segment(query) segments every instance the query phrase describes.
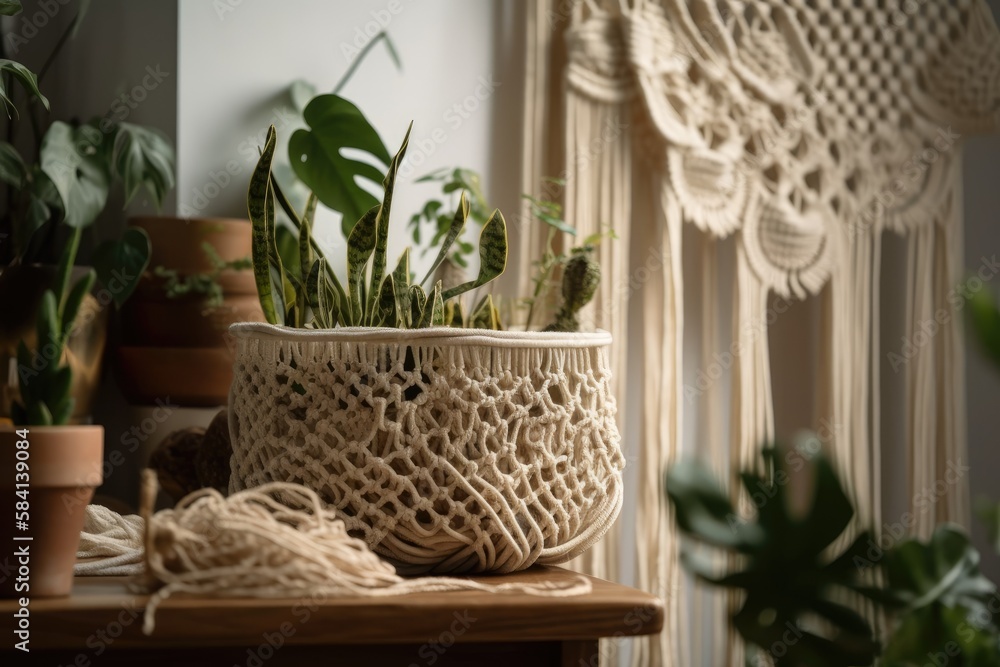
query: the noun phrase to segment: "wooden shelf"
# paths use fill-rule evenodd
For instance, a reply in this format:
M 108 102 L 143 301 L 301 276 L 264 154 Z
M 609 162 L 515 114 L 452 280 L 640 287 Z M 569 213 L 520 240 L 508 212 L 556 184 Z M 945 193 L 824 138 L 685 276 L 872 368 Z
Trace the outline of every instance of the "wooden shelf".
M 153 635 L 142 635 L 142 615 L 148 596 L 129 592 L 127 579 L 106 577 L 78 578 L 70 598 L 31 600 L 31 653 L 41 652 L 64 663 L 88 667 L 77 658 L 82 655 L 94 664 L 106 665 L 112 653 L 144 665 L 159 664 L 139 654 L 165 656 L 172 651 L 188 651 L 190 656 L 173 655 L 174 664 L 232 664 L 230 654 L 246 665 L 255 649 L 279 643 L 282 649 L 263 662 L 272 667 L 297 654 L 298 664 L 311 664 L 307 647 L 354 647 L 370 658 L 372 650 L 385 653 L 387 661 L 367 664 L 398 664 L 388 654 L 398 654 L 404 664 L 466 664 L 463 655 L 480 665 L 485 644 L 491 645 L 488 655 L 505 655 L 504 664 L 552 664 L 595 665 L 596 638 L 657 634 L 663 626 L 663 605 L 654 595 L 591 577 L 593 592 L 584 596 L 556 598 L 513 593 L 493 594 L 472 591 L 416 594 L 374 598 L 213 599 L 174 596 L 157 608 Z M 563 581 L 578 575 L 557 567 L 539 567 L 517 574 L 474 578 L 489 583 Z M 13 650 L 11 619 L 17 603 L 4 599 L 0 605 L 7 645 L 0 650 Z M 518 658 L 517 646 L 527 649 L 526 656 L 542 657 L 542 663 Z M 200 663 L 194 658 L 212 655 L 219 661 Z M 338 649 L 341 657 L 355 652 Z M 209 647 L 234 651 L 205 651 Z

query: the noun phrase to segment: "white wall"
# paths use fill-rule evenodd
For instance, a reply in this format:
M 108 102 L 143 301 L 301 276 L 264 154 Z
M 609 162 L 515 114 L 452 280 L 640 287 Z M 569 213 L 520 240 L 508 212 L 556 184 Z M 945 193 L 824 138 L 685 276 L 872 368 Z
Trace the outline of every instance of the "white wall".
M 396 191 L 393 223 L 400 232 L 390 239 L 390 258 L 401 252 L 409 236 L 401 232 L 408 218 L 436 189 L 431 185 L 413 185 L 415 178 L 440 167 L 465 166 L 481 171 L 492 197 L 515 207 L 519 140 L 514 131 L 498 137 L 497 130 L 520 120 L 519 110 L 511 114 L 511 103 L 520 100 L 520 82 L 506 71 L 519 56 L 501 47 L 511 14 L 494 1 L 440 0 L 365 0 L 360 2 L 229 0 L 211 3 L 200 0 L 178 0 L 178 211 L 183 215 L 246 216 L 246 184 L 268 125 L 274 122 L 279 136 L 279 155 L 287 155 L 283 147 L 296 124 L 289 119 L 286 87 L 298 77 L 314 83 L 320 91 L 330 91 L 361 48 L 382 26 L 391 34 L 404 68 L 397 71 L 384 47 L 378 44 L 341 94 L 355 102 L 379 131 L 391 153 L 399 146 L 409 121 L 415 122 L 408 153 Z M 328 248 L 343 245 L 336 214 L 321 215 L 316 234 Z

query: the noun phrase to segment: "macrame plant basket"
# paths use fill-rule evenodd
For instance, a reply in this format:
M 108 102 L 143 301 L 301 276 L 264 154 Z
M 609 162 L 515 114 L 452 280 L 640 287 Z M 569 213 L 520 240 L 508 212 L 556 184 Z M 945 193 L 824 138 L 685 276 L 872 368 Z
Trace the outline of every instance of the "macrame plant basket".
M 237 344 L 230 403 L 230 425 L 233 447 L 231 493 L 273 481 L 297 482 L 315 490 L 374 551 L 407 573 L 507 572 L 570 560 L 601 539 L 621 510 L 623 460 L 615 418 L 616 406 L 611 390 L 607 332 L 580 334 L 490 331 L 441 328 L 414 330 L 348 328 L 329 330 L 304 330 L 243 322 L 230 328 Z

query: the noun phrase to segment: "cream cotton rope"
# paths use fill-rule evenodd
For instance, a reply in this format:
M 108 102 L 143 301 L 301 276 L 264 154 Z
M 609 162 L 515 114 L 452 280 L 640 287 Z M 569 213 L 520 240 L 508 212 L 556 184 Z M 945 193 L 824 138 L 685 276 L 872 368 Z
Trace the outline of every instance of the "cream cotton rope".
M 309 488 L 289 483 L 273 483 L 224 497 L 215 489 L 204 489 L 185 496 L 174 508 L 150 513 L 158 489 L 154 472 L 144 471 L 142 516 L 122 516 L 101 506 L 89 505 L 78 557 L 96 559 L 76 566 L 76 575 L 120 575 L 145 573 L 145 583 L 155 590 L 147 602 L 142 631 L 149 636 L 155 628 L 155 612 L 162 602 L 174 594 L 214 597 L 285 598 L 306 595 L 314 597 L 388 596 L 427 592 L 475 590 L 490 593 L 520 593 L 548 597 L 565 597 L 589 594 L 593 586 L 584 576 L 561 584 L 539 583 L 485 584 L 463 578 L 439 577 L 403 578 L 391 566 L 369 550 L 364 541 L 350 536 L 345 525 Z
M 474 590 L 492 593 L 516 592 L 549 597 L 563 597 L 588 594 L 593 588 L 584 576 L 566 585 L 548 584 L 484 584 L 462 578 L 428 577 L 407 579 L 398 575 L 393 567 L 370 551 L 363 541 L 350 536 L 344 523 L 332 510 L 325 509 L 318 495 L 304 486 L 288 483 L 273 483 L 224 497 L 214 489 L 202 489 L 183 498 L 175 508 L 159 511 L 147 521 L 146 542 L 147 577 L 162 586 L 149 598 L 142 628 L 148 636 L 155 627 L 155 610 L 166 598 L 178 593 L 209 597 L 287 598 L 303 595 L 327 597 L 400 595 L 425 592 Z M 155 475 L 146 470 L 143 489 L 145 514 L 155 495 Z
M 85 559 L 74 566 L 74 574 L 78 576 L 96 575 L 113 576 L 131 575 L 143 572 L 144 553 L 142 546 L 144 524 L 142 518 L 137 515 L 129 515 L 123 516 L 103 506 L 92 504 L 87 506 L 85 522 L 77 552 L 77 559 Z

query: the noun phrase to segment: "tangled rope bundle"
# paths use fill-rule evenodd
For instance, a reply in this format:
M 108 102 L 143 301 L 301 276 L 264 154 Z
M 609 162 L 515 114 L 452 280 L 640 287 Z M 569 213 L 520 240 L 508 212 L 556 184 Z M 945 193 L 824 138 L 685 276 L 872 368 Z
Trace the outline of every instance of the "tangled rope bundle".
M 155 473 L 145 471 L 143 489 L 143 518 L 122 516 L 94 505 L 88 508 L 88 542 L 96 535 L 107 535 L 106 560 L 87 564 L 90 570 L 79 574 L 119 574 L 120 560 L 144 554 L 146 575 L 151 586 L 160 586 L 147 602 L 143 631 L 148 635 L 154 630 L 156 608 L 169 596 L 180 593 L 209 597 L 283 598 L 308 595 L 313 597 L 384 596 L 437 591 L 476 590 L 493 593 L 518 592 L 541 596 L 558 597 L 587 594 L 592 584 L 583 576 L 567 584 L 484 584 L 470 580 L 444 577 L 402 578 L 392 566 L 371 552 L 362 540 L 349 536 L 345 525 L 310 489 L 290 483 L 274 483 L 225 497 L 212 488 L 189 494 L 174 508 L 150 514 L 156 491 Z M 145 522 L 145 540 L 139 541 L 139 530 Z M 128 526 L 128 537 L 119 535 L 123 524 Z M 101 565 L 111 565 L 110 571 L 101 571 Z
M 132 575 L 141 573 L 144 569 L 143 533 L 145 524 L 140 516 L 136 515 L 123 516 L 101 505 L 88 505 L 86 509 L 86 518 L 77 552 L 77 559 L 85 559 L 74 566 L 74 574 L 79 576 L 96 575 L 113 576 Z
M 623 461 L 611 389 L 607 333 L 580 334 L 485 331 L 441 328 L 402 331 L 386 329 L 298 330 L 248 322 L 231 327 L 237 346 L 230 403 L 230 429 L 233 445 L 231 492 L 279 481 L 299 483 L 313 490 L 372 551 L 411 573 L 512 572 L 533 565 L 565 562 L 585 551 L 604 535 L 621 510 Z

